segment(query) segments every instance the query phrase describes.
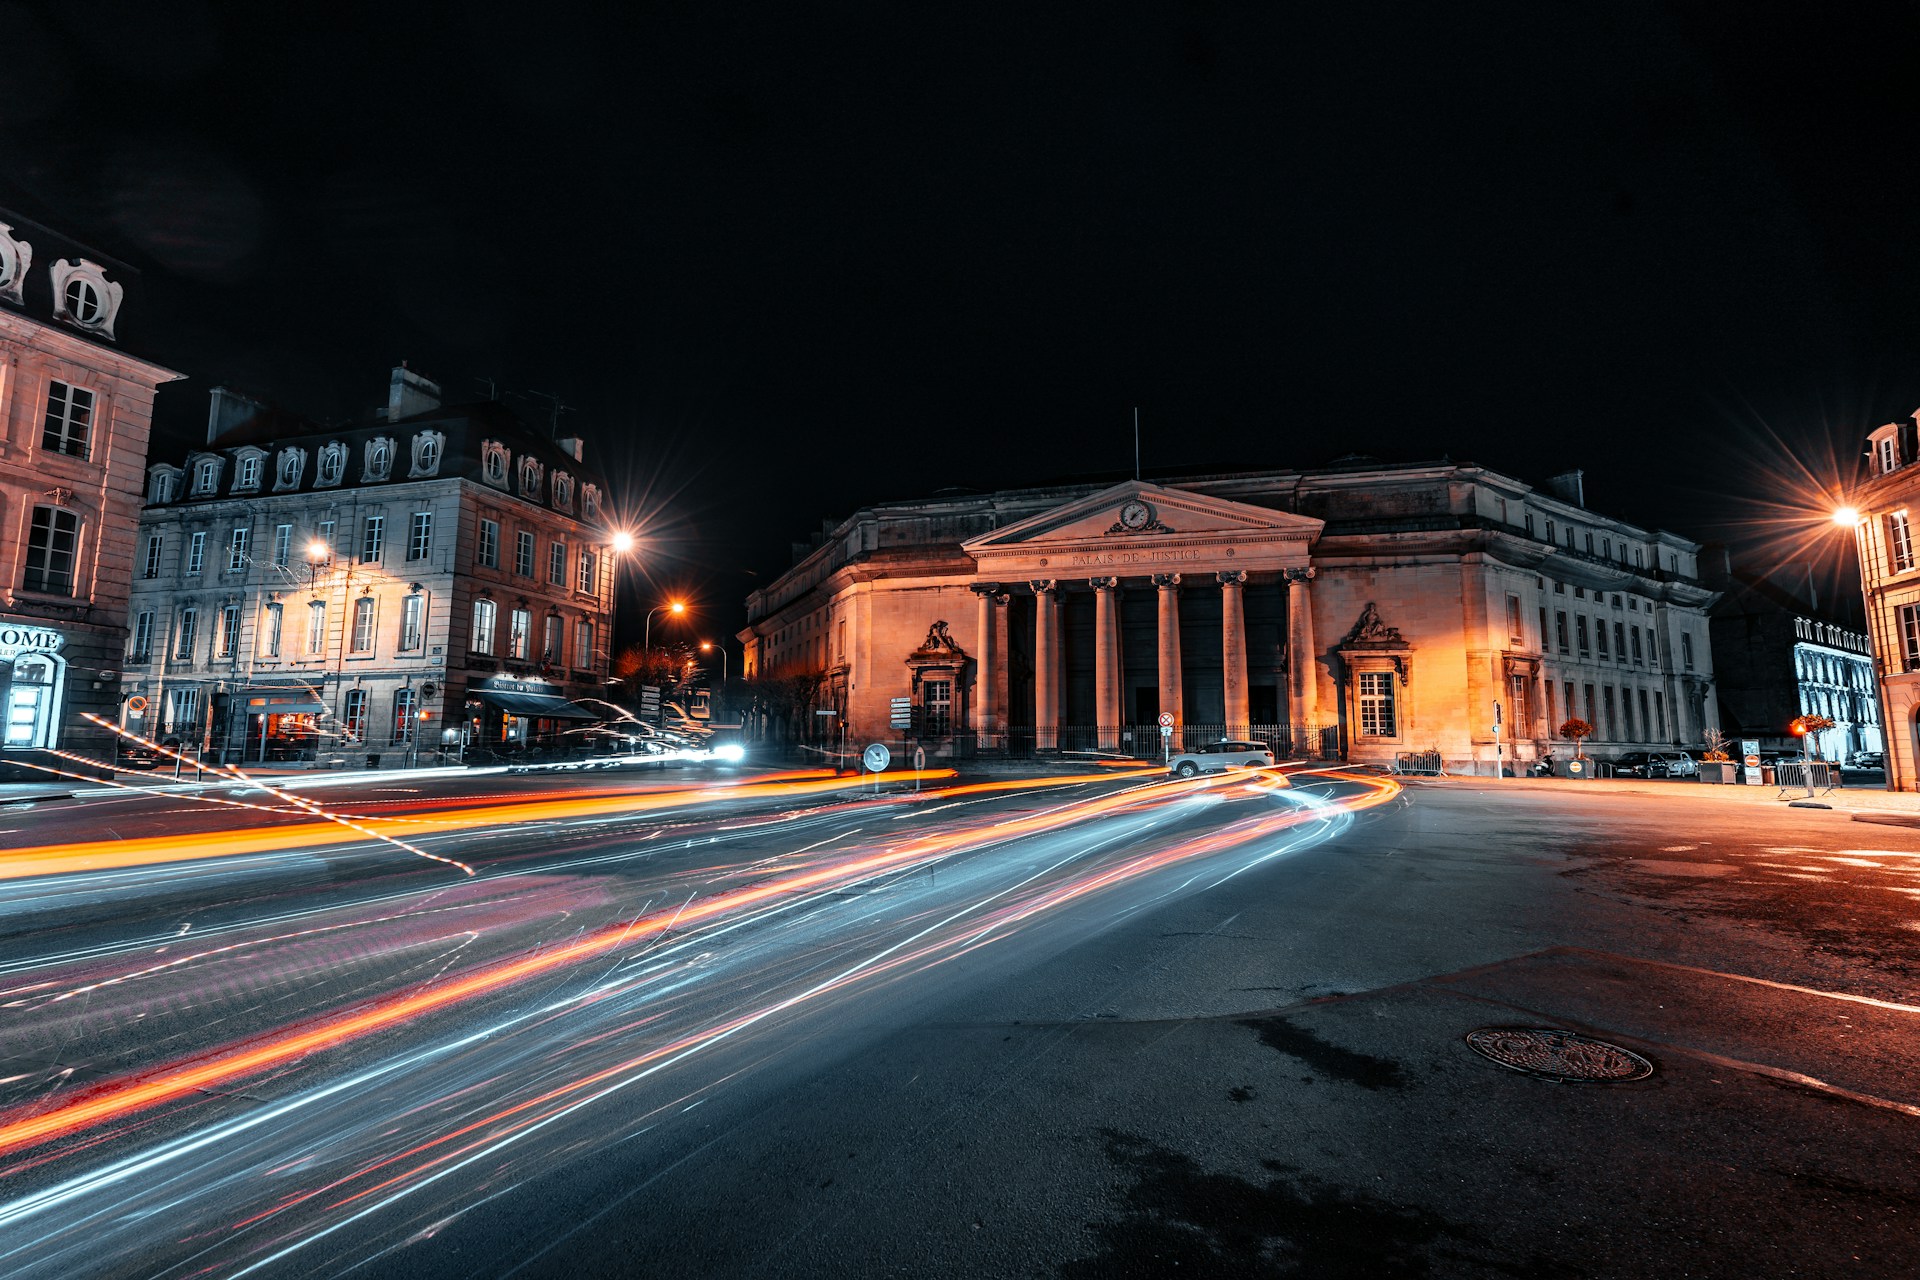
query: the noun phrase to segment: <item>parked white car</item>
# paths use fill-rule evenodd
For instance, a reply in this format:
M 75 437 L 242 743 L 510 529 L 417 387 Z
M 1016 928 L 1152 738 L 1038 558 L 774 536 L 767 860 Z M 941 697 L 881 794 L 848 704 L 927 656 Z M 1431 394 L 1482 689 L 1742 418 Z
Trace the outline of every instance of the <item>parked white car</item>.
M 1174 755 L 1169 762 L 1170 771 L 1177 777 L 1191 777 L 1202 772 L 1218 771 L 1238 767 L 1272 767 L 1275 758 L 1266 746 L 1258 742 L 1238 740 L 1220 740 Z

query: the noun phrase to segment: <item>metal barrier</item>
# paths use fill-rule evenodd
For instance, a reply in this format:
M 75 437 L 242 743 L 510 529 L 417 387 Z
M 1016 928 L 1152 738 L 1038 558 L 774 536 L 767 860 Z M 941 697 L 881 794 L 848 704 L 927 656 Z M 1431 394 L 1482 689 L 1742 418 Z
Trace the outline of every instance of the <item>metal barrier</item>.
M 1444 772 L 1441 753 L 1437 751 L 1401 752 L 1396 757 L 1393 772 L 1402 775 L 1427 776 L 1442 776 Z
M 1811 789 L 1822 794 L 1838 789 L 1841 781 L 1839 768 L 1828 761 L 1781 760 L 1774 765 L 1774 777 L 1781 796 L 1790 791 Z

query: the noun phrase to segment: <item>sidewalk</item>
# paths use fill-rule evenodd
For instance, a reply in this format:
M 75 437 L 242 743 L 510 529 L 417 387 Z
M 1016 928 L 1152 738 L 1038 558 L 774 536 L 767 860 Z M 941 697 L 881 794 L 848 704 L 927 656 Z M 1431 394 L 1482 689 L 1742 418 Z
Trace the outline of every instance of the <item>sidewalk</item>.
M 261 784 L 288 790 L 305 790 L 404 778 L 464 776 L 506 772 L 505 766 L 436 765 L 374 770 L 318 770 L 277 767 L 246 767 L 247 782 L 208 770 L 197 780 L 192 769 L 184 769 L 177 780 L 169 770 L 123 772 L 115 785 L 88 779 L 52 779 L 44 783 L 0 783 L 0 805 L 115 796 L 131 793 L 174 794 L 213 790 L 247 789 Z
M 1400 782 L 1414 788 L 1433 786 L 1488 791 L 1511 790 L 1531 793 L 1561 791 L 1598 795 L 1632 795 L 1685 796 L 1704 804 L 1762 807 L 1821 807 L 1850 814 L 1862 820 L 1882 820 L 1904 825 L 1920 825 L 1920 793 L 1888 791 L 1878 787 L 1844 787 L 1828 792 L 1817 791 L 1810 802 L 1803 786 L 1783 790 L 1775 786 L 1706 784 L 1680 780 L 1524 778 L 1498 779 L 1480 776 L 1402 777 Z

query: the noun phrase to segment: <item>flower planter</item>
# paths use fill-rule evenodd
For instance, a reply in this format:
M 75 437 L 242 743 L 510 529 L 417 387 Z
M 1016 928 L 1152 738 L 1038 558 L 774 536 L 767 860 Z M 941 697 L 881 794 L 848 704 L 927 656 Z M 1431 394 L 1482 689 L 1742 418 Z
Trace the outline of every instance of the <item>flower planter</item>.
M 1737 784 L 1740 780 L 1740 766 L 1732 762 L 1701 762 L 1698 767 L 1698 780 L 1703 783 L 1722 784 Z
M 1553 776 L 1578 780 L 1592 779 L 1595 775 L 1595 761 L 1590 758 L 1575 758 L 1577 759 L 1555 760 L 1553 768 Z

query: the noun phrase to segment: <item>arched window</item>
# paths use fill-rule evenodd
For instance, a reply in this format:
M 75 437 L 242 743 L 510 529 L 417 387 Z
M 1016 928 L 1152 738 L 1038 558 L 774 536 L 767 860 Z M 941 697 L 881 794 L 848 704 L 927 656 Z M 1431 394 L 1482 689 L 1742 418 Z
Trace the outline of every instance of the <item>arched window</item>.
M 523 496 L 538 498 L 540 490 L 543 470 L 541 464 L 533 457 L 524 457 L 521 463 L 520 472 L 520 489 Z
M 411 477 L 417 478 L 436 474 L 440 463 L 443 440 L 441 433 L 434 431 L 419 432 L 413 437 Z
M 317 483 L 321 485 L 335 485 L 341 482 L 347 456 L 347 448 L 344 443 L 337 441 L 330 442 L 321 450 L 318 467 Z
M 78 277 L 69 279 L 65 293 L 65 307 L 67 314 L 79 323 L 88 325 L 97 324 L 104 314 L 104 308 L 98 291 L 91 281 Z
M 483 478 L 487 483 L 504 488 L 507 482 L 508 452 L 504 445 L 497 441 L 483 441 L 482 450 L 482 466 Z
M 365 454 L 364 478 L 368 480 L 384 480 L 390 475 L 394 446 L 392 440 L 385 438 L 377 438 L 367 442 Z
M 553 505 L 561 509 L 570 509 L 573 499 L 573 479 L 567 472 L 556 472 L 553 479 Z
M 306 456 L 306 450 L 290 446 L 279 453 L 275 489 L 291 489 L 299 484 L 303 473 Z

